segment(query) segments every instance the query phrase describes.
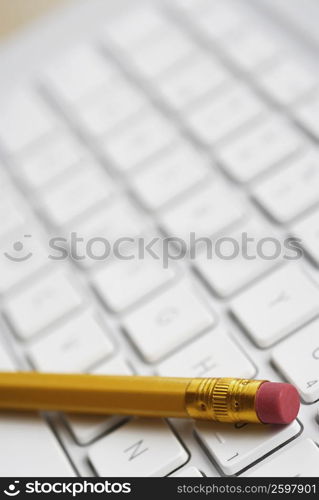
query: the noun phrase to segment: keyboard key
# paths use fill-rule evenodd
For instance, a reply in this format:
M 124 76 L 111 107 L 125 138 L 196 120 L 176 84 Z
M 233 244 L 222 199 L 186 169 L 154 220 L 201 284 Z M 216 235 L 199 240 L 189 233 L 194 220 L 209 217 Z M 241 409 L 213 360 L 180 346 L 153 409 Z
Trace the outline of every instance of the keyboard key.
M 252 129 L 239 136 L 233 141 L 224 146 L 219 147 L 217 154 L 226 171 L 235 179 L 240 182 L 247 182 L 281 162 L 301 148 L 303 141 L 302 135 L 287 122 L 281 119 L 274 117 L 269 117 L 258 124 Z
M 97 293 L 109 309 L 115 312 L 120 312 L 139 301 L 150 293 L 164 285 L 175 276 L 174 270 L 169 267 L 165 269 L 163 262 L 147 255 L 143 258 L 139 258 L 132 253 L 133 259 L 115 259 L 104 267 L 93 273 L 92 278 L 93 285 Z
M 44 139 L 32 149 L 27 151 L 24 155 L 19 158 L 17 162 L 18 166 L 18 170 L 21 175 L 24 182 L 32 189 L 37 189 L 41 188 L 72 167 L 77 165 L 85 156 L 85 150 L 81 144 L 66 130 L 62 129 Z
M 318 363 L 319 357 L 318 320 L 306 326 L 296 333 L 290 338 L 286 340 L 274 349 L 272 356 L 273 361 L 275 365 L 289 382 L 296 386 L 299 391 L 302 398 L 306 403 L 313 403 L 319 399 L 319 384 Z
M 9 355 L 9 354 L 5 348 L 1 343 L 0 346 L 0 371 L 14 371 L 17 369 L 13 360 Z
M 291 424 L 283 426 L 275 425 L 267 425 L 259 426 L 255 424 L 241 424 L 237 425 L 208 422 L 201 422 L 196 425 L 197 429 L 197 434 L 207 453 L 218 465 L 226 475 L 232 475 L 251 465 L 257 460 L 262 458 L 298 435 L 301 430 L 298 422 L 294 420 Z
M 187 246 L 190 244 L 191 234 L 192 232 L 196 238 L 205 237 L 209 237 L 224 230 L 228 227 L 234 225 L 244 217 L 244 207 L 235 197 L 235 195 L 225 183 L 216 176 L 212 181 L 206 183 L 205 186 L 195 191 L 187 198 L 182 200 L 160 214 L 160 220 L 165 231 L 168 235 L 181 238 Z
M 299 268 L 292 265 L 286 265 L 254 285 L 233 300 L 231 308 L 233 314 L 259 347 L 268 347 L 297 329 L 317 315 L 319 311 L 318 289 L 312 281 Z
M 66 275 L 61 272 L 50 272 L 34 281 L 27 286 L 7 298 L 4 308 L 5 314 L 9 322 L 18 336 L 22 339 L 27 339 L 49 326 L 55 321 L 83 304 L 83 299 L 79 293 L 78 288 Z
M 157 83 L 160 93 L 168 104 L 177 111 L 181 111 L 195 102 L 207 94 L 217 89 L 229 79 L 229 75 L 219 62 L 211 57 L 211 55 L 207 56 L 203 53 L 198 51 L 186 61 L 183 61 L 170 71 L 164 75 Z
M 268 227 L 260 220 L 251 217 L 251 219 L 232 230 L 223 232 L 220 239 L 214 240 L 213 255 L 209 255 L 205 247 L 196 257 L 194 263 L 196 269 L 202 278 L 216 294 L 223 298 L 231 295 L 277 264 L 282 261 L 282 252 L 278 252 L 278 246 L 280 241 L 275 245 L 272 239 L 276 236 L 273 230 Z M 217 247 L 218 241 L 223 242 Z
M 268 461 L 258 466 L 248 473 L 243 474 L 243 476 L 248 477 L 319 477 L 319 448 L 313 441 L 307 438 L 308 439 L 302 439 L 287 449 L 281 450 L 277 453 Z
M 0 187 L 0 218 L 1 222 L 0 231 L 0 238 L 8 237 L 8 235 L 22 226 L 27 230 L 28 224 L 27 219 L 29 214 L 26 206 L 19 193 L 9 184 Z
M 190 130 L 199 141 L 205 145 L 211 146 L 235 132 L 243 126 L 246 125 L 263 112 L 264 106 L 257 96 L 248 89 L 237 85 L 233 85 L 225 90 L 217 96 L 201 101 L 197 108 L 187 113 L 186 120 Z
M 0 414 L 0 436 L 1 448 L 6 452 L 0 454 L 0 477 L 75 477 L 75 473 L 60 445 L 47 425 L 40 416 L 30 413 L 11 413 L 5 412 Z
M 188 460 L 188 455 L 186 451 L 169 427 L 164 421 L 151 419 L 139 420 L 134 419 L 93 445 L 89 449 L 89 459 L 94 469 L 98 476 L 119 477 L 160 477 L 165 476 L 184 464 Z M 111 449 L 111 454 L 107 451 Z
M 290 221 L 311 207 L 318 203 L 319 177 L 318 165 L 319 153 L 316 149 L 309 150 L 287 162 L 282 168 L 270 175 L 255 186 L 254 191 L 254 196 L 264 209 L 276 220 L 282 223 Z
M 95 138 L 99 138 L 113 129 L 122 124 L 144 106 L 146 102 L 145 100 L 136 89 L 121 77 L 115 77 L 106 84 L 102 86 L 89 98 L 81 101 L 81 104 L 77 106 L 75 113 L 77 119 L 84 132 Z
M 225 331 L 225 327 L 217 327 L 212 331 L 202 336 L 170 357 L 166 360 L 159 364 L 156 370 L 159 375 L 171 377 L 217 377 L 230 376 L 248 378 L 253 378 L 256 372 L 256 369 L 251 362 Z
M 269 36 L 269 32 L 264 30 L 259 26 L 253 27 L 251 25 L 247 27 L 247 23 L 238 30 L 223 39 L 223 43 L 222 48 L 231 59 L 242 69 L 249 72 L 255 71 L 264 65 L 276 59 L 280 51 L 279 42 L 273 38 Z
M 191 288 L 189 284 L 181 282 L 156 297 L 125 316 L 123 320 L 123 326 L 126 332 L 145 360 L 150 363 L 158 361 L 186 342 L 213 326 L 215 322 L 215 316 L 206 305 Z
M 180 140 L 172 145 L 172 147 L 165 151 L 160 155 L 149 161 L 146 166 L 138 171 L 131 180 L 134 189 L 137 194 L 146 207 L 152 210 L 156 210 L 186 191 L 201 181 L 207 176 L 210 167 L 207 159 L 194 148 L 186 142 Z
M 89 267 L 111 259 L 114 254 L 117 247 L 121 250 L 127 238 L 136 238 L 143 233 L 146 223 L 137 208 L 128 198 L 120 196 L 112 199 L 107 203 L 85 217 L 78 220 L 70 225 L 70 231 L 75 232 L 78 236 L 78 240 L 76 245 L 72 246 L 72 241 L 70 244 L 70 252 L 73 259 L 79 264 L 85 267 Z M 124 238 L 122 245 L 119 241 Z
M 55 373 L 55 372 L 74 373 L 86 371 L 96 364 L 100 362 L 111 354 L 113 350 L 113 345 L 107 335 L 105 326 L 101 319 L 90 311 L 86 311 L 68 320 L 61 325 L 51 329 L 47 334 L 36 341 L 29 347 L 28 354 L 30 359 L 34 367 L 39 371 Z
M 92 47 L 88 45 L 83 44 L 65 50 L 62 56 L 53 61 L 46 69 L 44 76 L 45 82 L 53 93 L 61 99 L 69 104 L 74 104 L 80 99 L 95 91 L 103 84 L 113 76 L 114 71 L 109 62 Z
M 6 293 L 10 289 L 24 280 L 31 277 L 33 273 L 49 264 L 48 252 L 44 243 L 34 227 L 30 226 L 30 234 L 25 234 L 25 227 L 21 227 L 16 231 L 10 234 L 0 242 L 0 273 L 1 277 L 0 284 L 0 294 Z
M 296 118 L 301 125 L 307 130 L 317 139 L 319 138 L 319 93 L 317 90 L 315 93 L 311 93 L 308 97 L 302 100 L 299 104 L 294 107 L 294 113 Z
M 170 123 L 162 116 L 153 110 L 145 110 L 141 114 L 136 116 L 133 122 L 129 123 L 120 131 L 109 135 L 105 141 L 104 148 L 105 154 L 119 170 L 126 171 L 150 159 L 151 156 L 156 154 L 173 142 L 177 133 Z
M 220 1 L 207 2 L 202 9 L 198 8 L 198 13 L 195 17 L 193 11 L 189 12 L 190 16 L 198 26 L 201 32 L 202 30 L 205 36 L 214 43 L 230 36 L 232 32 L 238 29 L 242 24 L 247 25 L 247 21 L 241 10 L 235 7 L 236 3 L 223 0 L 218 0 Z
M 107 200 L 113 191 L 113 183 L 108 175 L 91 160 L 85 162 L 75 171 L 69 172 L 68 176 L 62 179 L 41 191 L 41 202 L 47 216 L 52 224 L 57 227 L 65 226 L 77 217 L 83 216 L 88 211 L 96 207 L 101 203 Z
M 144 46 L 148 39 L 158 32 L 159 32 L 167 25 L 167 21 L 163 18 L 158 10 L 146 5 L 142 6 L 135 6 L 121 15 L 110 17 L 105 28 L 106 35 L 105 39 L 105 43 L 108 48 L 110 40 L 116 45 L 123 50 L 130 51 L 137 48 L 139 46 Z
M 267 93 L 276 101 L 282 105 L 290 105 L 302 98 L 311 91 L 315 89 L 319 82 L 318 77 L 315 73 L 298 61 L 285 57 L 260 75 L 258 82 Z
M 180 471 L 173 474 L 172 475 L 171 477 L 203 477 L 203 475 L 196 467 L 192 466 L 184 468 Z
M 182 60 L 190 56 L 195 48 L 195 44 L 191 40 L 191 38 L 185 35 L 176 28 L 168 25 L 159 32 L 157 32 L 151 37 L 149 37 L 146 44 L 130 54 L 130 59 L 137 69 L 145 78 L 154 79 L 168 70 Z
M 94 415 L 67 414 L 65 417 L 66 422 L 75 438 L 78 443 L 82 445 L 89 443 L 101 435 L 107 432 L 128 418 L 127 417 L 114 415 L 109 417 Z M 117 356 L 108 360 L 107 360 L 96 368 L 89 372 L 96 375 L 132 375 L 132 370 L 123 358 Z
M 56 119 L 39 96 L 31 92 L 21 90 L 16 92 L 1 105 L 0 130 L 0 142 L 9 154 L 14 154 L 19 152 L 24 148 L 32 144 L 41 139 L 47 134 L 53 130 L 57 125 Z
M 292 233 L 294 237 L 300 239 L 300 244 L 306 253 L 315 264 L 319 267 L 319 209 L 317 209 L 305 216 L 300 220 L 292 225 L 291 233 Z

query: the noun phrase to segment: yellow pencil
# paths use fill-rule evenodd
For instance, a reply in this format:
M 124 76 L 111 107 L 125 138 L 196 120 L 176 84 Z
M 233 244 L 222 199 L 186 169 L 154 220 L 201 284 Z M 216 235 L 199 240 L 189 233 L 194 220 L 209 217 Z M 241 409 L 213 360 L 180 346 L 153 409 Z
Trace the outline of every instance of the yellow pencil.
M 106 376 L 83 374 L 46 374 L 34 372 L 9 372 L 0 374 L 0 410 L 39 410 L 72 412 L 87 414 L 113 414 L 134 415 L 150 417 L 165 417 L 190 418 L 223 422 L 244 422 L 286 424 L 292 421 L 297 415 L 300 403 L 299 396 L 294 386 L 284 383 L 275 383 L 262 380 L 254 380 L 231 378 L 176 378 L 133 376 Z

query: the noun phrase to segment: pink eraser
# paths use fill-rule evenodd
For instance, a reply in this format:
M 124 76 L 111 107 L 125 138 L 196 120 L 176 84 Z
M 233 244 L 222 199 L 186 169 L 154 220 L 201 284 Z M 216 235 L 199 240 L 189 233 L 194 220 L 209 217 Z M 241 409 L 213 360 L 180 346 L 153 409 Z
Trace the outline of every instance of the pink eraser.
M 258 417 L 263 423 L 276 424 L 287 424 L 293 421 L 297 416 L 300 406 L 300 398 L 296 389 L 293 385 L 286 383 L 280 383 L 264 382 L 259 388 L 256 395 L 255 407 Z

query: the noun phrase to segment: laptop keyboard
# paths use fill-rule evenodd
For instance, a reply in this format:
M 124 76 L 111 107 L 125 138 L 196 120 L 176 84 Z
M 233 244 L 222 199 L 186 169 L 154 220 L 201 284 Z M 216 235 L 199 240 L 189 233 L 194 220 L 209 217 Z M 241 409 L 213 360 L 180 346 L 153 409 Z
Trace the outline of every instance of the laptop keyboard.
M 243 426 L 111 417 L 48 414 L 0 416 L 1 466 L 1 475 L 65 476 L 69 475 L 148 476 L 289 475 L 318 475 L 319 456 L 316 419 L 319 381 L 316 317 L 319 313 L 318 275 L 319 181 L 316 140 L 319 135 L 319 79 L 306 58 L 298 57 L 278 29 L 278 36 L 244 3 L 227 0 L 176 0 L 158 8 L 142 4 L 109 19 L 92 42 L 71 46 L 48 64 L 28 87 L 20 89 L 4 100 L 0 118 L 0 146 L 2 157 L 0 176 L 1 303 L 3 340 L 0 344 L 0 370 L 30 369 L 52 372 L 86 372 L 102 374 L 155 374 L 165 376 L 233 376 L 288 380 L 296 385 L 304 402 L 299 419 L 288 426 Z M 239 241 L 242 233 L 260 237 L 300 237 L 306 257 L 297 262 L 284 263 L 282 256 L 272 259 L 210 261 L 202 250 L 191 261 L 192 231 L 198 237 L 230 236 Z M 161 261 L 146 256 L 144 260 L 118 260 L 112 255 L 106 260 L 97 240 L 93 249 L 102 252 L 100 260 L 87 259 L 88 241 L 98 237 L 109 241 L 140 236 L 148 240 L 170 236 L 187 242 L 186 257 L 165 267 Z M 48 258 L 48 239 L 56 236 L 56 258 Z M 73 256 L 72 232 L 82 237 Z M 58 256 L 72 254 L 60 263 Z M 247 11 L 254 21 L 247 24 Z

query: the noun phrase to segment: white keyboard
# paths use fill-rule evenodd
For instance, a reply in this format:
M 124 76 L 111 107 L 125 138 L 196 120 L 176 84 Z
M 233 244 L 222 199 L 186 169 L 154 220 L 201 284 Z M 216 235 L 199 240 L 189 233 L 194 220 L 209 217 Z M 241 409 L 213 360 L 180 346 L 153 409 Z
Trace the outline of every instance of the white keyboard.
M 262 476 L 319 476 L 318 402 L 319 398 L 319 246 L 319 149 L 319 76 L 309 49 L 259 11 L 257 0 L 175 0 L 164 2 L 129 2 L 124 10 L 108 14 L 104 1 L 92 0 L 78 11 L 86 28 L 85 12 L 95 19 L 91 29 L 79 30 L 63 49 L 42 61 L 36 71 L 16 88 L 1 96 L 0 133 L 0 332 L 0 371 L 24 369 L 53 372 L 85 372 L 103 374 L 151 374 L 182 377 L 229 376 L 290 381 L 297 387 L 303 402 L 299 419 L 288 426 L 235 426 L 177 421 L 133 419 L 115 415 L 109 417 L 61 414 L 0 414 L 0 476 L 158 476 L 195 477 L 227 475 Z M 191 232 L 199 239 L 233 238 L 241 248 L 241 236 L 244 232 L 258 240 L 269 236 L 289 246 L 288 236 L 299 238 L 304 257 L 286 261 L 281 254 L 273 258 L 209 260 L 201 244 L 190 239 Z M 147 255 L 143 260 L 120 258 L 108 253 L 102 238 L 113 244 L 124 238 L 120 249 L 128 256 L 131 240 L 140 236 L 150 241 L 155 237 L 183 238 L 186 244 L 185 255 L 167 265 Z M 191 253 L 199 247 L 195 260 Z

